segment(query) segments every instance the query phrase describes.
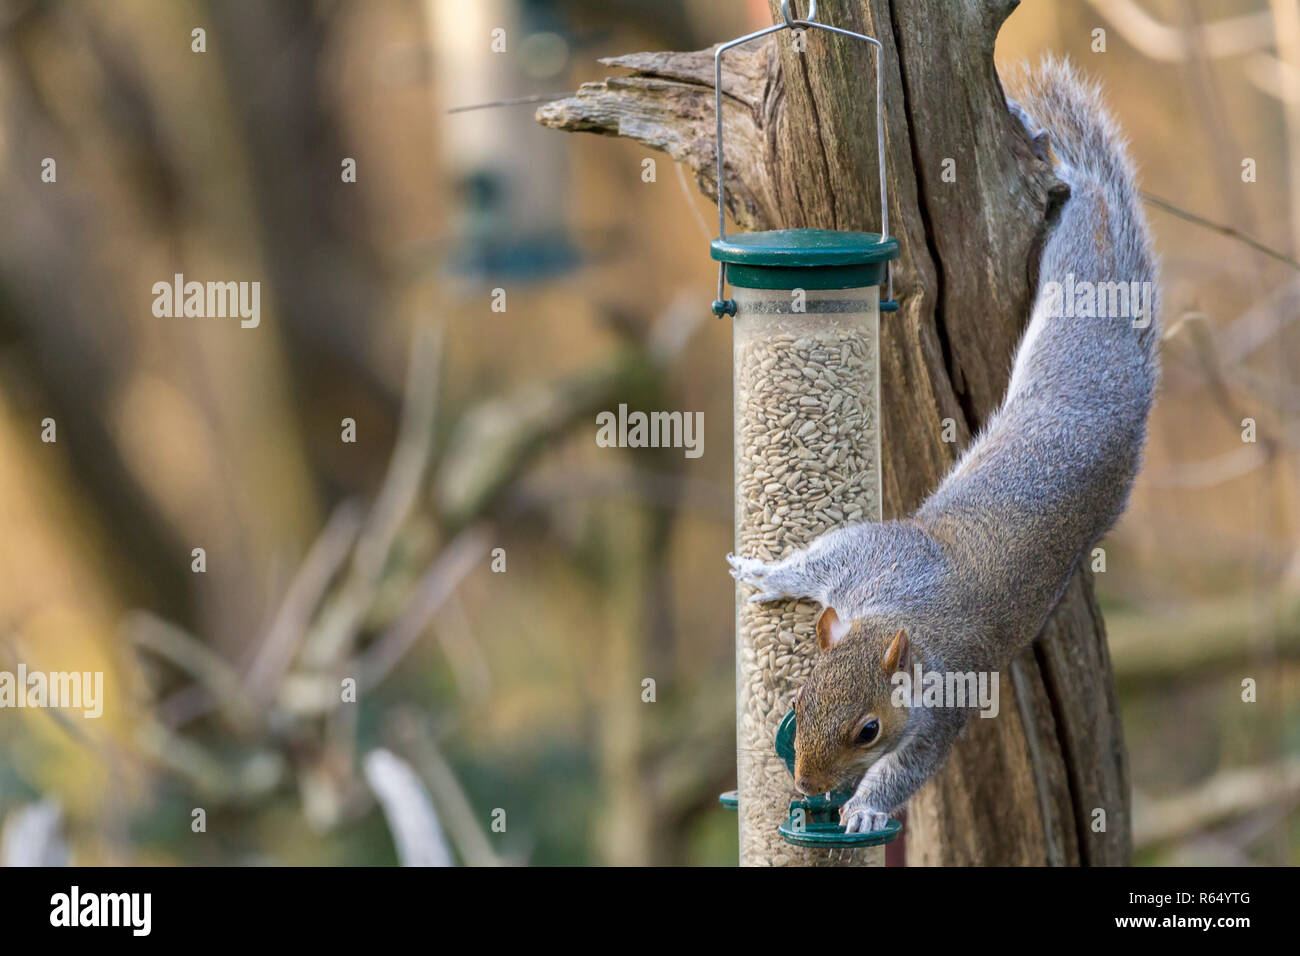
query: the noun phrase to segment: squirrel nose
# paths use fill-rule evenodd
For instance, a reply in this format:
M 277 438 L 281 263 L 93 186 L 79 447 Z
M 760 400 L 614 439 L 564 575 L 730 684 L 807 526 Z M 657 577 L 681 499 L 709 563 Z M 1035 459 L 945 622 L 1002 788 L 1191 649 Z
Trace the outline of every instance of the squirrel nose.
M 812 795 L 821 791 L 815 788 L 811 778 L 807 775 L 800 775 L 796 782 L 797 789 L 805 795 Z

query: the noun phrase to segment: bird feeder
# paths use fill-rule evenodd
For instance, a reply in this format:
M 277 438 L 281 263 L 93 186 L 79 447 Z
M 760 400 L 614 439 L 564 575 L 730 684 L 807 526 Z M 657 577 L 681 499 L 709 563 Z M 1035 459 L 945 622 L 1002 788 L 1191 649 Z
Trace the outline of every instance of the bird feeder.
M 733 316 L 735 553 L 775 562 L 843 523 L 881 520 L 881 464 L 879 392 L 879 315 L 898 306 L 880 297 L 880 286 L 888 281 L 888 263 L 899 256 L 898 242 L 888 235 L 888 196 L 885 169 L 880 44 L 873 38 L 816 22 L 815 1 L 804 20 L 791 17 L 788 0 L 782 3 L 783 22 L 719 46 L 715 55 L 719 237 L 712 242 L 712 257 L 719 262 L 718 296 L 712 311 Z M 880 233 L 808 229 L 779 230 L 726 235 L 721 79 L 723 55 L 728 49 L 785 29 L 817 29 L 864 41 L 876 48 L 877 142 L 882 223 Z M 739 810 L 741 865 L 883 865 L 883 850 L 869 849 L 896 837 L 899 824 L 872 834 L 846 834 L 838 822 L 838 809 L 849 794 L 799 798 L 793 786 L 793 713 L 787 714 L 790 698 L 810 673 L 817 651 L 814 602 L 749 603 L 750 592 L 737 588 L 736 618 L 738 795 L 721 801 Z

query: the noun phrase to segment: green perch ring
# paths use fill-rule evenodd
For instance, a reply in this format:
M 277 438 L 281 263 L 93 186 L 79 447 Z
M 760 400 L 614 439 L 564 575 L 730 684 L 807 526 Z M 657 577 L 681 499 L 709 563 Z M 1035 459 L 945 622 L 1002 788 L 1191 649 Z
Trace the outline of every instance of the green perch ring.
M 777 828 L 785 842 L 800 846 L 833 849 L 850 849 L 884 845 L 896 839 L 902 828 L 901 822 L 891 818 L 884 829 L 865 832 L 847 833 L 839 821 L 842 794 L 833 794 L 830 798 L 820 795 L 791 801 L 789 818 Z

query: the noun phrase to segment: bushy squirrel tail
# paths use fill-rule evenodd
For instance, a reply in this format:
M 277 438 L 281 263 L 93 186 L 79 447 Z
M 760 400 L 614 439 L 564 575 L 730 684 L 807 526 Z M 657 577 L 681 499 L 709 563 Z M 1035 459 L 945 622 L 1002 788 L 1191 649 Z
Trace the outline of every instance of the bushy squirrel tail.
M 1015 99 L 1012 106 L 1035 138 L 1044 133 L 1054 156 L 1056 176 L 1071 187 L 1071 198 L 1081 200 L 1074 205 L 1094 205 L 1098 216 L 1092 238 L 1111 247 L 1111 263 L 1100 263 L 1102 272 L 1111 272 L 1112 276 L 1088 276 L 1095 281 L 1111 280 L 1145 284 L 1153 296 L 1148 303 L 1150 323 L 1137 325 L 1138 338 L 1153 358 L 1151 371 L 1155 374 L 1154 354 L 1159 337 L 1158 262 L 1143 211 L 1135 168 L 1129 156 L 1127 140 L 1106 105 L 1099 85 L 1081 74 L 1069 59 L 1047 56 L 1036 69 L 1024 69 L 1009 81 Z M 1054 263 L 1045 254 L 1041 272 L 1044 279 L 1061 278 L 1050 273 Z M 1072 261 L 1059 263 L 1068 267 L 1078 264 Z

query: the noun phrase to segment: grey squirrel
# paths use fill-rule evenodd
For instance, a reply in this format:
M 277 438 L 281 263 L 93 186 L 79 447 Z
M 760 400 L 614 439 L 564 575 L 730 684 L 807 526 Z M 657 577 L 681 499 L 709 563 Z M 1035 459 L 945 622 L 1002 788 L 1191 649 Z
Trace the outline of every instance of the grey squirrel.
M 1095 85 L 1082 79 L 1067 61 L 1049 60 L 1022 78 L 1011 109 L 1025 125 L 1037 150 L 1050 141 L 1057 175 L 1071 190 L 1044 245 L 1033 313 L 1018 347 L 1005 400 L 936 490 L 910 519 L 842 526 L 773 564 L 729 554 L 733 577 L 758 589 L 751 601 L 809 597 L 824 605 L 815 625 L 821 652 L 796 701 L 796 786 L 807 795 L 857 785 L 841 816 L 848 832 L 876 830 L 940 768 L 973 709 L 893 704 L 896 672 L 989 673 L 998 671 L 1036 637 L 1082 559 L 1123 512 L 1140 461 L 1158 373 L 1158 268 L 1126 146 Z M 1148 293 L 1140 315 L 1112 316 L 1103 296 L 1140 288 Z M 1085 290 L 1097 292 L 1100 308 L 1087 308 Z

